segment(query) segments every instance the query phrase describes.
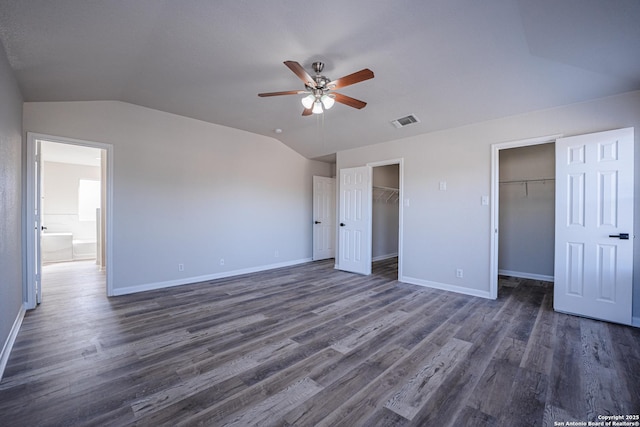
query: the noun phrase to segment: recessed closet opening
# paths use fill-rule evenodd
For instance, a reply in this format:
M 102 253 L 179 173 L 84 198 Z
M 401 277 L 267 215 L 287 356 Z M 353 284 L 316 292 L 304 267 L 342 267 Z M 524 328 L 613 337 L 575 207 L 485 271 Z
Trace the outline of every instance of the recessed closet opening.
M 372 167 L 372 262 L 387 260 L 384 268 L 398 278 L 399 227 L 400 215 L 399 203 L 400 199 L 400 164 L 395 164 Z
M 554 277 L 555 189 L 555 143 L 546 143 L 499 150 L 499 211 L 498 274 L 510 278 L 539 280 L 552 282 Z

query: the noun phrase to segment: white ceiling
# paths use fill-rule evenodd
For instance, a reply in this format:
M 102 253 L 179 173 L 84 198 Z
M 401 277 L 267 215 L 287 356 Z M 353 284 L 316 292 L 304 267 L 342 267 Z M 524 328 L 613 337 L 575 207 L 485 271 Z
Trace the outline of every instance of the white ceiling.
M 640 0 L 315 0 L 134 0 L 1 0 L 0 5 L 0 36 L 26 101 L 119 100 L 277 138 L 306 157 L 315 158 L 341 150 L 496 118 L 640 89 Z M 322 116 L 301 117 L 300 95 L 258 98 L 258 92 L 304 89 L 300 80 L 281 63 L 285 60 L 298 61 L 310 71 L 311 62 L 321 60 L 327 63 L 323 74 L 332 79 L 369 67 L 376 78 L 339 90 L 343 93 L 369 103 L 362 111 L 339 104 Z M 390 121 L 411 113 L 416 114 L 421 122 L 399 130 Z

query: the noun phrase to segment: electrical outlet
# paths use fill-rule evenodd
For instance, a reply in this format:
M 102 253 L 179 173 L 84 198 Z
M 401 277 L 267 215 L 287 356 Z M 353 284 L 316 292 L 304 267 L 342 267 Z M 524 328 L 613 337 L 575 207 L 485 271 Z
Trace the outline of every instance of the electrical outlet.
M 222 267 L 225 263 L 225 262 L 224 258 L 220 258 L 219 263 Z
M 178 271 L 180 272 L 184 271 L 184 264 L 180 263 L 178 265 Z
M 456 268 L 456 277 L 459 278 L 463 278 L 463 269 L 458 268 L 457 270 Z
M 275 250 L 274 255 L 274 257 L 279 257 L 279 251 L 277 250 Z
M 447 182 L 445 181 L 440 181 L 439 184 L 439 190 L 442 191 L 446 191 L 447 189 Z

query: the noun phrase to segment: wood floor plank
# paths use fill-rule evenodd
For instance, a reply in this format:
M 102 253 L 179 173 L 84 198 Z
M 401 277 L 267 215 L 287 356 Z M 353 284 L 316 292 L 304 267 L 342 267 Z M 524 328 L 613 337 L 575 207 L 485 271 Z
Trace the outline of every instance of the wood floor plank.
M 374 354 L 364 362 L 358 365 L 328 385 L 317 395 L 317 399 L 309 400 L 283 415 L 283 419 L 292 425 L 316 425 L 342 405 L 350 396 L 344 393 L 345 390 L 359 390 L 377 377 L 406 353 L 405 349 L 397 348 L 387 348 Z
M 242 427 L 251 425 L 264 426 L 277 425 L 280 420 L 281 414 L 291 406 L 297 406 L 303 403 L 311 397 L 319 393 L 323 388 L 309 378 L 305 377 L 282 391 L 253 406 L 247 411 L 243 412 L 239 415 L 224 423 L 225 426 L 237 426 Z
M 371 277 L 335 270 L 332 259 L 279 269 L 106 299 L 104 277 L 91 262 L 51 264 L 43 269 L 44 302 L 25 316 L 0 385 L 0 425 L 15 426 L 243 425 L 350 426 L 454 426 L 553 425 L 557 422 L 596 421 L 597 414 L 634 414 L 640 410 L 640 329 L 569 316 L 552 310 L 553 283 L 499 276 L 499 299 L 489 300 L 397 282 L 397 258 L 374 263 Z
M 248 353 L 241 357 L 237 358 L 210 371 L 201 373 L 200 374 L 169 388 L 164 389 L 153 395 L 146 397 L 131 404 L 134 414 L 138 418 L 142 417 L 147 413 L 154 412 L 171 403 L 188 397 L 227 379 L 231 378 L 259 365 L 270 358 L 276 358 L 285 353 L 292 347 L 298 347 L 297 343 L 291 340 L 278 342 L 268 346 L 262 347 L 254 352 Z
M 525 343 L 506 336 L 502 341 L 495 354 L 479 381 L 469 399 L 468 406 L 494 418 L 499 416 L 505 409 L 510 399 L 512 386 L 525 350 Z
M 440 386 L 449 374 L 461 361 L 465 357 L 471 346 L 471 343 L 454 338 L 439 351 L 421 367 L 417 374 L 410 378 L 384 406 L 389 409 L 410 420 L 417 414 L 424 404 Z
M 609 331 L 604 323 L 590 319 L 581 319 L 580 325 L 582 349 L 582 355 L 581 373 L 584 379 L 583 383 L 588 410 L 586 415 L 588 419 L 596 418 L 610 408 L 614 408 L 616 414 L 621 414 L 627 401 L 631 398 L 626 395 L 627 390 L 617 376 L 611 351 Z M 596 379 L 589 374 L 597 370 L 600 374 Z
M 335 342 L 330 347 L 344 354 L 345 354 L 362 344 L 377 337 L 379 333 L 388 328 L 392 327 L 396 324 L 404 321 L 408 316 L 408 314 L 404 312 L 392 312 L 377 318 L 375 322 L 369 323 L 357 328 L 353 325 L 349 325 L 356 329 L 353 333 Z
M 552 310 L 552 296 L 548 292 L 544 297 L 539 309 L 535 325 L 528 341 L 522 360 L 520 367 L 532 370 L 546 375 L 550 375 L 553 359 L 553 353 L 554 341 L 556 337 L 556 330 L 558 315 Z

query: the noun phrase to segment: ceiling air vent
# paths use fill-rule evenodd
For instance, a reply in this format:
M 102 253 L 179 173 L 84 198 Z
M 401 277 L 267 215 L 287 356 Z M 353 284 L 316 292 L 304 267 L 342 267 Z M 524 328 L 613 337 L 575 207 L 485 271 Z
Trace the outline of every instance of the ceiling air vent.
M 399 128 L 407 126 L 414 123 L 418 123 L 421 121 L 413 114 L 411 114 L 404 117 L 399 118 L 390 122 L 397 128 Z

